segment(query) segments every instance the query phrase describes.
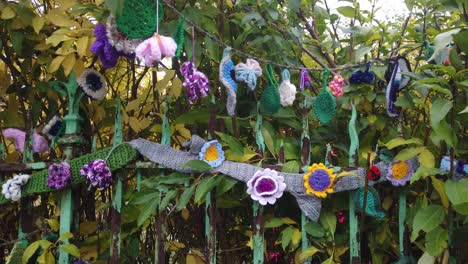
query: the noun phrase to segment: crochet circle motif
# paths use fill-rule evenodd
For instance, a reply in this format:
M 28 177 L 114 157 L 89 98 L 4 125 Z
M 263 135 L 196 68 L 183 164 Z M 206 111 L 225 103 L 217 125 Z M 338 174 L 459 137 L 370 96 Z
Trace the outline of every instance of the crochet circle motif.
M 324 191 L 330 184 L 330 177 L 328 173 L 324 170 L 319 169 L 313 172 L 309 178 L 309 184 L 311 188 L 317 191 Z

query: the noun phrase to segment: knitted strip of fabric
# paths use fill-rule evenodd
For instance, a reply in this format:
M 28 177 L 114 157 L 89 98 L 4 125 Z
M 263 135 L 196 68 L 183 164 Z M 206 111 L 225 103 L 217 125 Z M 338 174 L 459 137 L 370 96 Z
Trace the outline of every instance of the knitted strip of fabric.
M 86 179 L 80 175 L 79 171 L 82 166 L 93 160 L 100 159 L 105 159 L 109 152 L 113 148 L 109 147 L 79 157 L 71 160 L 69 162 L 72 174 L 71 186 L 77 185 L 86 181 Z M 137 152 L 132 147 L 127 144 L 122 144 L 114 149 L 111 154 L 111 155 L 107 161 L 107 163 L 111 171 L 114 171 L 123 167 L 132 161 L 137 158 Z M 32 174 L 27 184 L 22 189 L 22 197 L 30 196 L 33 194 L 56 191 L 56 190 L 47 186 L 48 171 L 47 169 Z M 2 194 L 0 197 L 0 204 L 2 204 L 9 201 Z
M 206 141 L 199 137 L 194 135 L 190 141 L 185 143 L 183 147 L 190 148 L 188 152 L 179 150 L 143 139 L 137 139 L 129 142 L 139 153 L 155 163 L 174 170 L 185 173 L 193 172 L 190 168 L 182 166 L 187 162 L 194 159 L 197 159 L 197 155 L 203 145 Z M 301 209 L 309 219 L 316 221 L 319 216 L 322 200 L 312 195 L 306 195 L 303 180 L 303 174 L 294 174 L 278 172 L 278 175 L 283 176 L 286 184 L 286 191 L 290 192 L 296 199 Z M 221 166 L 217 167 L 216 171 L 242 181 L 246 182 L 259 170 L 263 169 L 249 164 L 228 161 L 224 161 Z M 363 167 L 348 171 L 353 175 L 340 177 L 336 180 L 334 192 L 337 192 L 356 189 L 364 186 L 366 171 Z M 387 172 L 390 163 L 382 162 L 375 164 L 383 174 Z M 383 176 L 381 180 L 371 183 L 370 186 L 387 180 Z M 337 167 L 336 171 L 340 170 Z
M 222 84 L 226 87 L 227 99 L 227 103 L 226 105 L 227 111 L 230 116 L 235 116 L 236 101 L 237 83 L 233 80 L 235 66 L 231 59 L 230 52 L 231 48 L 224 48 L 222 59 L 219 66 L 219 77 Z
M 156 23 L 161 23 L 163 16 L 163 8 L 162 1 L 159 1 L 159 20 L 160 21 L 156 22 L 156 1 L 152 0 L 125 0 L 122 12 L 117 16 L 116 21 L 117 29 L 126 36 L 130 39 L 145 39 L 153 35 L 156 30 Z

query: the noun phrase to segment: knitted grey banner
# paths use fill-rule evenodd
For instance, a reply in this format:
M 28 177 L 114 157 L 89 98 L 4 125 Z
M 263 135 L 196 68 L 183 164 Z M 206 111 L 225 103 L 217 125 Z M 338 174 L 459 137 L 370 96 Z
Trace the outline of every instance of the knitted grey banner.
M 191 168 L 183 167 L 183 164 L 194 159 L 198 159 L 198 154 L 206 141 L 198 136 L 193 135 L 191 140 L 184 143 L 183 147 L 187 148 L 188 152 L 179 150 L 143 139 L 132 140 L 129 144 L 142 155 L 146 157 L 150 160 L 165 167 L 181 172 L 188 173 L 192 172 Z M 304 174 L 294 174 L 279 172 L 279 175 L 283 176 L 287 186 L 286 191 L 290 192 L 296 199 L 300 208 L 310 220 L 317 221 L 320 215 L 321 203 L 322 199 L 305 193 L 304 181 L 303 178 Z M 218 167 L 215 170 L 221 173 L 242 181 L 246 182 L 259 170 L 263 170 L 263 168 L 258 167 L 248 164 L 228 161 L 226 160 Z M 334 191 L 337 192 L 356 189 L 364 186 L 366 171 L 363 167 L 347 171 L 351 174 L 337 178 Z M 378 182 L 369 183 L 372 185 L 379 182 L 386 181 L 385 176 L 388 173 L 389 163 L 381 162 L 375 165 L 380 169 L 382 176 Z M 335 173 L 338 173 L 339 168 L 335 168 Z

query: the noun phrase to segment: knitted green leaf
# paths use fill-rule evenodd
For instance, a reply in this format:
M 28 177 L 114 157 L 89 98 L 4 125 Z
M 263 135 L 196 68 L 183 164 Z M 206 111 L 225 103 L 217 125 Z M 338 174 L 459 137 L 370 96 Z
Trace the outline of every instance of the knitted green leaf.
M 382 219 L 382 218 L 386 217 L 384 213 L 381 209 L 381 205 L 380 198 L 377 191 L 374 188 L 370 187 L 368 188 L 367 197 L 366 208 L 365 213 L 370 216 Z M 358 210 L 362 210 L 363 206 L 364 196 L 364 188 L 361 188 L 357 190 L 355 198 L 356 207 Z
M 277 87 L 272 84 L 269 84 L 263 93 L 260 99 L 260 103 L 261 109 L 264 112 L 270 115 L 272 115 L 276 113 L 280 108 L 280 95 L 278 91 Z
M 177 24 L 173 37 L 173 38 L 177 44 L 177 49 L 174 57 L 177 59 L 180 58 L 181 53 L 184 43 L 185 31 L 184 29 L 185 19 L 184 17 L 180 17 Z
M 332 94 L 328 91 L 326 90 L 322 90 L 322 91 L 316 98 L 313 105 L 315 114 L 321 123 L 326 124 L 332 120 L 335 113 L 335 108 L 336 106 L 335 99 Z
M 118 31 L 126 35 L 130 39 L 145 39 L 151 37 L 156 31 L 156 1 L 152 0 L 125 0 L 122 10 L 121 14 L 116 16 L 116 22 Z M 162 1 L 159 1 L 159 9 L 158 24 L 160 24 L 162 20 L 163 16 L 163 6 Z

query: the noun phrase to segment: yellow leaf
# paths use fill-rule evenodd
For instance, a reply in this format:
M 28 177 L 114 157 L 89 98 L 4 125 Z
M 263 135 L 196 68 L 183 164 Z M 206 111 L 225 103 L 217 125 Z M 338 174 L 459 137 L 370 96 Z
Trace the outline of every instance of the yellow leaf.
M 303 262 L 314 255 L 318 252 L 321 251 L 313 246 L 307 249 L 303 252 L 300 255 L 300 261 Z
M 43 251 L 43 253 L 38 257 L 37 262 L 40 264 L 55 264 L 55 258 L 51 251 Z
M 86 222 L 80 223 L 79 232 L 80 235 L 89 235 L 97 231 L 98 226 L 96 221 L 92 221 L 90 222 Z
M 40 43 L 35 46 L 34 47 L 35 50 L 42 51 L 46 50 L 50 48 L 50 45 L 45 43 Z
M 196 255 L 190 254 L 188 256 L 187 254 L 186 260 L 186 264 L 203 264 L 205 263 L 203 259 L 200 257 Z
M 76 60 L 74 65 L 73 68 L 74 71 L 76 76 L 80 76 L 85 69 L 85 66 L 82 60 Z
M 175 98 L 177 98 L 181 95 L 182 87 L 182 83 L 180 79 L 176 77 L 172 81 L 172 86 L 171 86 L 169 91 L 169 95 Z
M 55 34 L 55 33 L 51 35 L 51 36 L 46 39 L 46 44 L 50 44 L 55 47 L 60 44 L 60 43 L 64 41 L 74 39 L 70 37 L 63 34 Z
M 61 56 L 57 56 L 59 57 L 54 58 L 51 62 L 48 67 L 48 71 L 49 73 L 53 73 L 58 70 L 61 64 L 65 58 L 66 57 Z
M 57 232 L 59 229 L 59 224 L 58 220 L 54 219 L 48 219 L 47 222 L 49 226 L 53 231 Z
M 292 241 L 293 245 L 297 245 L 300 241 L 302 237 L 300 232 L 299 229 L 295 228 L 293 230 Z
M 183 208 L 181 214 L 183 219 L 186 221 L 189 219 L 190 215 L 190 213 L 188 209 L 187 208 Z
M 283 223 L 286 224 L 290 224 L 288 225 L 295 224 L 296 224 L 296 221 L 292 220 L 291 218 L 285 217 L 283 218 L 282 219 Z
M 140 130 L 146 129 L 148 127 L 152 124 L 151 120 L 145 117 L 139 121 L 139 124 Z
M 45 21 L 46 20 L 42 17 L 37 16 L 33 18 L 32 23 L 33 28 L 36 33 L 39 33 L 42 28 L 43 28 Z
M 68 76 L 72 69 L 74 65 L 76 60 L 75 55 L 76 54 L 72 53 L 66 56 L 62 63 L 62 67 L 63 65 L 65 75 Z
M 435 158 L 433 154 L 427 149 L 424 149 L 419 155 L 419 161 L 421 165 L 427 168 L 434 168 L 435 164 Z
M 133 117 L 129 117 L 129 124 L 132 129 L 136 132 L 142 131 L 141 130 L 138 119 L 137 118 L 132 116 Z
M 176 130 L 180 133 L 180 135 L 187 139 L 190 139 L 191 137 L 191 131 L 184 127 L 184 124 L 176 124 L 175 126 Z
M 137 97 L 137 99 L 130 101 L 127 105 L 125 109 L 128 112 L 130 112 L 137 109 L 137 107 L 138 109 L 140 105 L 140 101 Z
M 9 19 L 14 18 L 16 14 L 14 10 L 10 7 L 7 7 L 2 10 L 1 19 Z
M 79 56 L 82 57 L 86 56 L 86 55 L 88 48 L 88 43 L 89 37 L 87 36 L 86 36 L 79 38 L 76 42 L 76 50 Z
M 450 206 L 449 205 L 448 197 L 445 190 L 445 186 L 444 182 L 443 182 L 435 177 L 436 176 L 431 176 L 432 184 L 439 195 L 441 199 L 441 201 L 443 205 L 446 209 Z
M 57 9 L 51 9 L 47 15 L 46 14 L 46 19 L 53 24 L 60 27 L 64 27 L 68 28 L 74 26 L 76 22 L 68 18 L 67 17 L 66 13 L 63 12 L 56 8 Z

